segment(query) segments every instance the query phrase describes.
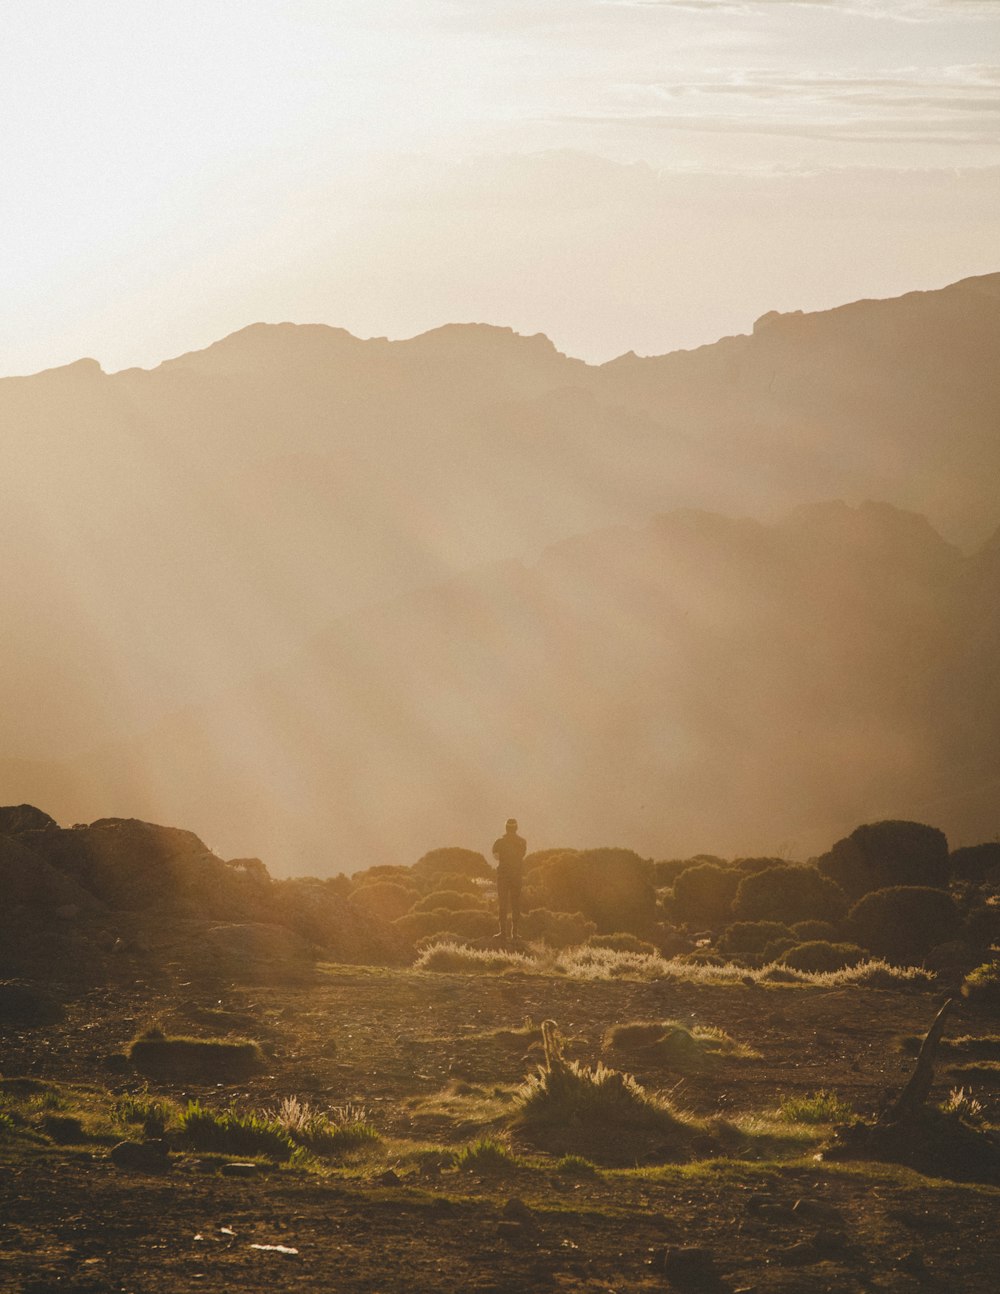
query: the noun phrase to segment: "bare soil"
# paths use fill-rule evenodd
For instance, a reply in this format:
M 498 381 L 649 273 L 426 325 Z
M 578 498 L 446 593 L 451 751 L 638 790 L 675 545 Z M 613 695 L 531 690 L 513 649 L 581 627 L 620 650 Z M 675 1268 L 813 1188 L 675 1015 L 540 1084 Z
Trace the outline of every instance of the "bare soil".
M 362 1104 L 383 1136 L 376 1150 L 319 1173 L 259 1164 L 251 1177 L 232 1176 L 218 1157 L 175 1153 L 164 1176 L 124 1172 L 111 1161 L 107 1136 L 67 1146 L 41 1140 L 27 1151 L 0 1140 L 0 1289 L 22 1294 L 246 1290 L 427 1291 L 715 1289 L 731 1291 L 996 1291 L 1000 1266 L 997 1187 L 928 1178 L 900 1166 L 825 1161 L 816 1141 L 781 1159 L 704 1161 L 688 1165 L 637 1162 L 576 1177 L 557 1170 L 557 1160 L 512 1137 L 517 1163 L 504 1175 L 477 1175 L 452 1166 L 446 1154 L 488 1134 L 509 1136 L 514 1087 L 538 1061 L 536 1034 L 524 1024 L 556 1019 L 573 1055 L 594 1064 L 607 1027 L 633 1019 L 668 1019 L 719 1027 L 760 1054 L 696 1077 L 636 1066 L 637 1079 L 696 1115 L 772 1115 L 782 1098 L 829 1089 L 861 1114 L 872 1114 L 913 1068 L 899 1039 L 926 1031 L 940 1001 L 931 994 L 862 989 L 581 982 L 535 976 L 465 976 L 326 966 L 309 985 L 208 988 L 186 983 L 133 984 L 62 993 L 68 1009 L 64 1023 L 0 1033 L 0 1070 L 88 1092 L 101 1101 L 147 1085 L 123 1059 L 132 1038 L 154 1022 L 166 1033 L 255 1039 L 267 1058 L 264 1073 L 231 1086 L 148 1087 L 180 1101 L 272 1107 L 289 1094 L 323 1107 Z M 949 1023 L 948 1037 L 996 1034 L 997 1021 L 963 1004 Z M 977 1084 L 988 1121 L 998 1122 L 998 1091 Z M 953 1085 L 943 1059 L 932 1098 L 942 1100 Z

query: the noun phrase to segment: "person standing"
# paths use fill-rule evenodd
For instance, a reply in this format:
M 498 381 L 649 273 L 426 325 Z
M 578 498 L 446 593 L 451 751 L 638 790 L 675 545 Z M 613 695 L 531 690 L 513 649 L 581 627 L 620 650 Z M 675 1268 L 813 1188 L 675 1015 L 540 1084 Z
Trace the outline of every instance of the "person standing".
M 495 841 L 492 852 L 497 861 L 497 878 L 499 917 L 499 937 L 506 944 L 509 936 L 513 941 L 517 940 L 520 915 L 520 901 L 524 858 L 526 853 L 526 840 L 518 834 L 517 819 L 511 818 L 506 821 L 505 834 Z M 511 923 L 508 933 L 508 913 Z

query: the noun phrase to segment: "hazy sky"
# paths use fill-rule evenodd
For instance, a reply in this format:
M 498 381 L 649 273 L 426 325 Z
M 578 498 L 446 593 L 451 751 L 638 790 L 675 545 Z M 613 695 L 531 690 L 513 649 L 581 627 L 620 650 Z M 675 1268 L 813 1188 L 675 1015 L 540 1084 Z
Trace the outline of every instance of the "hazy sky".
M 22 373 L 92 354 L 110 371 L 200 347 L 257 319 L 331 322 L 361 335 L 407 336 L 447 321 L 487 321 L 550 335 L 564 351 L 598 361 L 630 349 L 652 354 L 747 329 L 765 309 L 821 308 L 863 295 L 890 295 L 1000 268 L 1000 0 L 173 0 L 168 4 L 131 0 L 8 0 L 0 5 L 0 374 Z

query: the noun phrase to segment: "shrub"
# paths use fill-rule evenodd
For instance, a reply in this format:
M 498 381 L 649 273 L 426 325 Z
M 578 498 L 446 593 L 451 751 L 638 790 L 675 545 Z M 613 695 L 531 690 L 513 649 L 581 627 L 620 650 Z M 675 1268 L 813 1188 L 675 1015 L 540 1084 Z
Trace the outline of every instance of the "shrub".
M 714 855 L 700 854 L 684 859 L 659 860 L 653 863 L 653 877 L 654 885 L 658 888 L 673 886 L 678 876 L 689 869 L 706 863 L 723 867 L 727 866 L 725 860 Z
M 622 930 L 643 935 L 656 920 L 656 898 L 652 881 L 653 863 L 626 849 L 604 848 L 575 852 L 564 852 L 549 858 L 541 868 L 536 884 L 546 896 L 546 905 L 558 911 L 581 911 L 585 917 L 595 922 L 598 932 L 609 933 Z
M 994 961 L 977 966 L 966 978 L 961 993 L 971 1002 L 991 1008 L 1000 1008 L 1000 962 Z
M 431 912 L 468 910 L 474 908 L 485 908 L 485 902 L 476 896 L 466 892 L 452 891 L 433 891 L 419 900 L 414 906 L 413 912 Z
M 773 867 L 788 865 L 788 860 L 782 858 L 765 856 L 763 857 L 746 857 L 735 859 L 732 864 L 733 868 L 744 874 L 755 874 Z
M 446 873 L 434 877 L 434 888 L 441 891 L 455 891 L 459 893 L 478 897 L 482 895 L 482 882 L 461 873 Z
M 854 944 L 834 943 L 824 940 L 818 940 L 798 944 L 781 953 L 777 960 L 782 964 L 801 971 L 818 972 L 834 971 L 855 966 L 861 963 L 867 955 L 863 949 Z
M 148 1076 L 163 1080 L 211 1083 L 238 1081 L 260 1072 L 264 1067 L 264 1059 L 256 1042 L 182 1037 L 165 1037 L 157 1030 L 151 1030 L 131 1044 L 129 1056 L 136 1068 Z
M 920 886 L 898 886 L 869 893 L 856 903 L 850 912 L 849 923 L 857 941 L 879 956 L 902 963 L 919 961 L 936 945 L 954 938 L 960 929 L 960 914 L 954 901 L 946 891 Z
M 450 873 L 459 873 L 468 877 L 489 879 L 493 874 L 490 866 L 483 854 L 461 847 L 444 847 L 431 850 L 425 854 L 413 865 L 412 872 L 421 879 L 427 879 Z
M 742 921 L 733 923 L 724 930 L 718 942 L 718 950 L 728 955 L 742 956 L 762 954 L 767 946 L 776 940 L 793 938 L 790 928 L 782 923 L 774 921 Z
M 565 948 L 586 942 L 594 935 L 596 928 L 594 922 L 588 920 L 579 912 L 555 912 L 545 908 L 536 908 L 523 914 L 520 922 L 519 933 L 524 939 L 541 941 L 553 948 Z
M 978 884 L 994 876 L 1000 878 L 1000 843 L 989 842 L 976 845 L 957 848 L 950 854 L 949 863 L 951 876 L 955 879 L 970 881 Z
M 851 902 L 870 892 L 900 886 L 909 887 L 944 888 L 949 880 L 949 858 L 946 836 L 937 829 L 916 822 L 890 820 L 860 826 L 849 836 L 835 843 L 831 850 L 816 861 L 819 870 L 839 885 Z
M 699 1073 L 717 1067 L 724 1059 L 743 1059 L 757 1055 L 752 1050 L 736 1042 L 723 1031 L 712 1027 L 688 1026 L 680 1022 L 667 1020 L 659 1022 L 637 1021 L 609 1028 L 604 1035 L 603 1044 L 606 1049 L 620 1051 L 642 1061 L 654 1063 L 681 1073 Z
M 838 936 L 838 929 L 833 923 L 821 920 L 808 920 L 794 923 L 790 928 L 792 935 L 801 942 L 820 940 L 836 941 Z
M 594 1177 L 598 1170 L 593 1162 L 580 1155 L 569 1154 L 562 1156 L 557 1162 L 554 1170 L 558 1175 L 576 1177 Z
M 742 876 L 732 907 L 734 916 L 744 920 L 769 920 L 788 924 L 809 919 L 838 920 L 843 916 L 846 906 L 844 895 L 838 886 L 810 865 L 784 864 Z
M 418 890 L 395 881 L 374 881 L 353 891 L 349 898 L 353 905 L 386 921 L 392 921 L 410 911 L 420 897 Z
M 726 923 L 730 915 L 732 903 L 740 883 L 740 874 L 731 868 L 711 863 L 704 863 L 680 873 L 676 880 L 669 906 L 671 914 L 676 921 L 691 925 L 719 926 Z
M 593 934 L 586 939 L 586 947 L 609 949 L 620 952 L 629 952 L 647 955 L 655 955 L 658 951 L 655 945 L 626 932 L 618 932 L 611 934 Z
M 460 1150 L 455 1158 L 455 1165 L 460 1170 L 485 1175 L 498 1175 L 511 1172 L 519 1166 L 519 1162 L 506 1144 L 494 1138 L 485 1137 Z
M 665 1101 L 649 1096 L 634 1078 L 600 1064 L 593 1069 L 564 1058 L 557 1028 L 551 1020 L 542 1025 L 546 1064 L 527 1079 L 517 1094 L 518 1112 L 515 1125 L 526 1138 L 557 1152 L 584 1154 L 601 1162 L 627 1162 L 635 1157 L 639 1146 L 645 1154 L 652 1151 L 664 1159 L 687 1159 L 700 1130 L 677 1115 Z
M 151 1097 L 146 1093 L 139 1095 L 125 1094 L 112 1105 L 112 1119 L 123 1125 L 142 1125 L 144 1135 L 148 1138 L 161 1138 L 177 1112 L 172 1102 Z
M 288 1160 L 296 1149 L 289 1132 L 273 1118 L 256 1112 L 241 1113 L 231 1108 L 218 1112 L 206 1109 L 197 1100 L 189 1103 L 178 1119 L 181 1131 L 191 1147 L 197 1150 L 231 1155 L 262 1156 L 281 1161 Z
M 810 1096 L 788 1097 L 782 1099 L 779 1106 L 779 1117 L 787 1122 L 815 1124 L 828 1123 L 844 1123 L 855 1117 L 852 1108 L 827 1090 L 823 1089 Z
M 272 1116 L 264 1116 L 285 1130 L 295 1143 L 317 1155 L 331 1157 L 380 1140 L 379 1133 L 367 1120 L 365 1109 L 349 1107 L 334 1112 L 334 1118 L 295 1097 L 287 1097 Z

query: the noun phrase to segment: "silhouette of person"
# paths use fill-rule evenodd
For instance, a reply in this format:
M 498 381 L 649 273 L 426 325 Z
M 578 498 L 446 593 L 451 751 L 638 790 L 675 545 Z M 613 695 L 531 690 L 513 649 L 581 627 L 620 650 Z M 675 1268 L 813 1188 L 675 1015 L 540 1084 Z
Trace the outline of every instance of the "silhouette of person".
M 518 834 L 518 823 L 513 817 L 506 821 L 505 834 L 496 840 L 492 849 L 493 856 L 497 859 L 497 878 L 500 937 L 505 944 L 508 940 L 508 912 L 511 919 L 509 937 L 516 942 L 518 934 L 523 863 L 526 852 L 526 841 Z

